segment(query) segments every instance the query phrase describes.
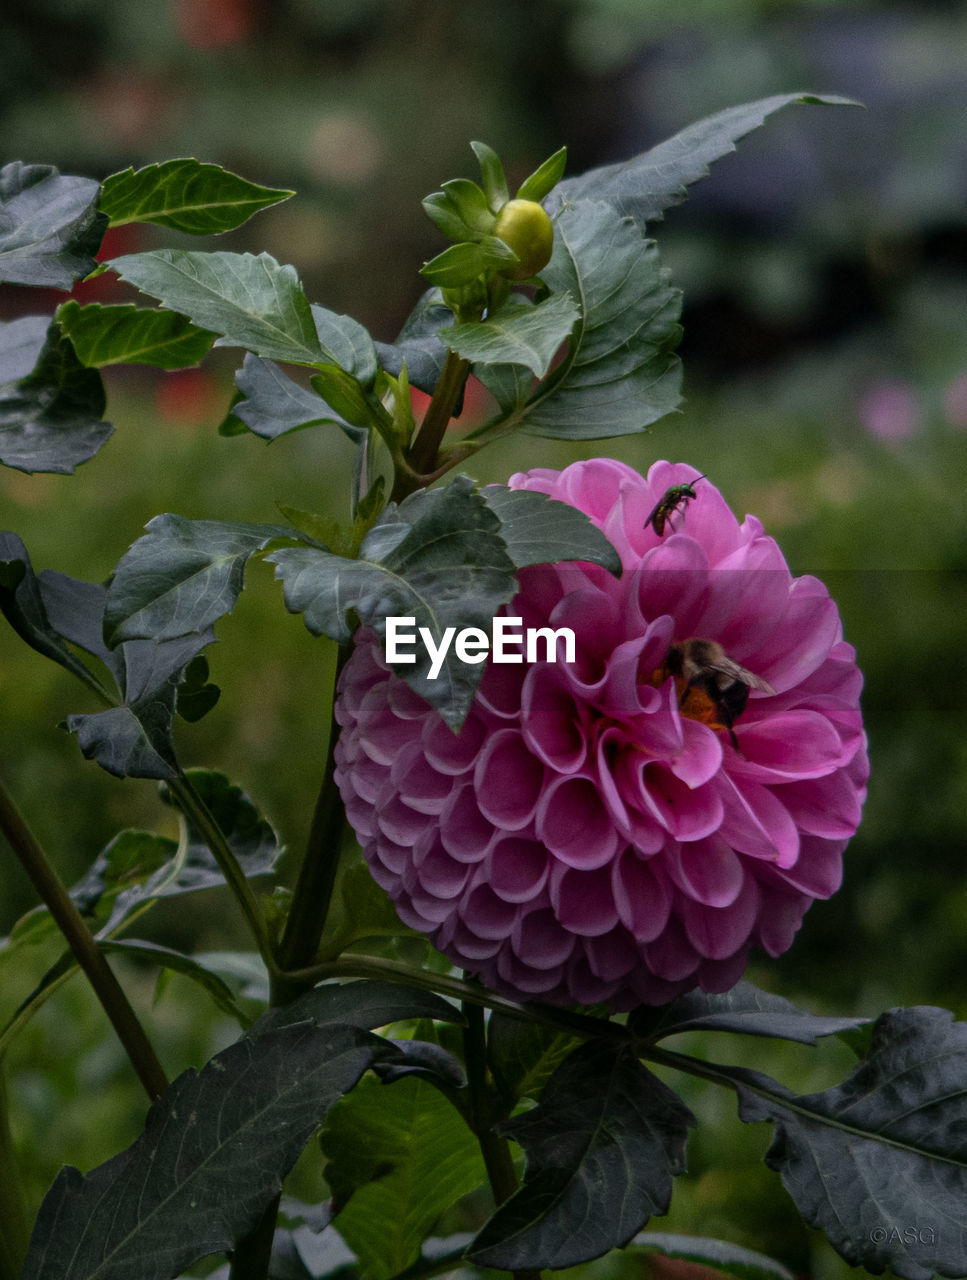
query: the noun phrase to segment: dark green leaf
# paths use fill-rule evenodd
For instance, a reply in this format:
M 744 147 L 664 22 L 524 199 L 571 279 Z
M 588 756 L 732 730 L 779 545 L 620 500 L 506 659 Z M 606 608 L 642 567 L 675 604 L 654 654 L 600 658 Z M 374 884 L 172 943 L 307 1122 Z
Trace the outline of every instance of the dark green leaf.
M 810 1014 L 783 998 L 761 990 L 743 980 L 724 994 L 708 994 L 698 991 L 682 996 L 667 1005 L 652 1009 L 642 1006 L 629 1017 L 629 1028 L 634 1034 L 655 1041 L 680 1032 L 715 1030 L 779 1038 L 814 1045 L 818 1038 L 839 1033 L 865 1024 L 868 1019 L 851 1017 L 821 1017 Z
M 480 494 L 501 521 L 500 532 L 511 560 L 517 568 L 538 564 L 552 564 L 564 561 L 584 561 L 601 565 L 617 577 L 621 572 L 620 556 L 608 539 L 584 514 L 568 504 L 530 490 L 514 490 L 498 483 L 482 487 Z
M 335 1220 L 336 1229 L 357 1255 L 367 1280 L 388 1280 L 418 1258 L 422 1241 L 444 1210 L 487 1179 L 477 1141 L 448 1101 L 426 1081 L 411 1077 L 387 1087 L 366 1079 L 330 1113 L 320 1142 L 329 1162 L 324 1172 L 338 1203 L 350 1198 Z
M 579 1042 L 574 1036 L 536 1023 L 496 1012 L 491 1014 L 488 1026 L 488 1045 L 489 1063 L 500 1091 L 509 1102 L 514 1103 L 523 1098 L 538 1099 L 549 1078 L 566 1057 L 576 1048 Z
M 61 333 L 59 326 L 39 317 L 27 317 L 0 325 L 0 421 L 0 463 L 27 472 L 72 473 L 77 466 L 91 459 L 113 432 L 113 427 L 102 419 L 107 399 L 99 372 L 85 367 L 78 359 L 71 342 Z
M 109 176 L 103 184 L 99 206 L 114 227 L 134 222 L 153 223 L 196 235 L 210 235 L 234 229 L 260 210 L 290 198 L 295 192 L 256 185 L 217 165 L 183 157 L 146 166 L 136 171 L 130 168 Z
M 56 618 L 52 623 L 49 613 L 50 603 L 43 590 L 44 575 L 34 576 L 27 550 L 19 537 L 11 532 L 0 532 L 0 611 L 25 642 L 40 653 L 58 663 L 89 685 L 97 688 L 100 682 L 64 641 L 74 637 L 61 630 Z
M 260 1019 L 251 1034 L 295 1024 L 307 1020 L 317 1025 L 329 1023 L 343 1023 L 369 1031 L 403 1020 L 422 1018 L 457 1023 L 464 1022 L 462 1014 L 452 1005 L 436 994 L 403 984 L 376 980 L 346 982 L 320 985 L 283 1007 L 271 1010 Z
M 515 414 L 523 407 L 534 388 L 534 379 L 529 369 L 521 365 L 483 365 L 478 368 L 475 374 L 496 400 L 505 418 Z
M 510 302 L 498 309 L 484 321 L 463 323 L 438 330 L 438 335 L 448 348 L 475 364 L 506 364 L 523 365 L 540 378 L 546 374 L 555 355 L 574 327 L 579 318 L 579 308 L 567 292 L 552 295 L 537 305 L 522 305 Z
M 197 655 L 186 667 L 180 684 L 177 691 L 176 706 L 177 713 L 188 722 L 195 723 L 204 717 L 217 703 L 220 697 L 220 690 L 218 686 L 208 681 L 209 669 L 207 659 L 202 655 Z
M 23 1280 L 166 1280 L 200 1257 L 230 1249 L 253 1228 L 319 1122 L 379 1055 L 393 1050 L 368 1033 L 349 1027 L 317 1027 L 305 1024 L 242 1040 L 214 1057 L 200 1073 L 190 1070 L 182 1074 L 151 1109 L 144 1134 L 129 1149 L 84 1176 L 71 1167 L 63 1170 L 43 1203 L 26 1262 Z
M 313 364 L 326 358 L 319 343 L 312 311 L 293 267 L 281 265 L 266 252 L 259 255 L 162 249 L 113 259 L 108 264 L 120 277 L 174 310 L 188 316 L 197 326 L 220 334 L 216 346 L 242 346 L 262 357 L 300 364 Z
M 243 397 L 234 404 L 232 412 L 250 430 L 264 439 L 271 440 L 291 431 L 318 424 L 333 423 L 354 441 L 362 439 L 366 433 L 340 419 L 326 402 L 313 392 L 300 386 L 285 374 L 275 363 L 261 359 L 249 353 L 245 356 L 242 367 L 236 375 L 236 384 Z
M 642 154 L 629 160 L 592 169 L 581 175 L 565 180 L 554 190 L 548 202 L 550 211 L 580 200 L 605 200 L 620 213 L 632 217 L 640 225 L 661 217 L 665 209 L 686 200 L 688 185 L 706 176 L 711 163 L 735 150 L 735 143 L 760 125 L 772 114 L 790 104 L 801 103 L 840 105 L 858 105 L 845 98 L 792 93 L 777 95 L 727 109 L 687 127 L 670 139 Z
M 381 366 L 395 376 L 399 376 L 405 361 L 410 384 L 429 394 L 435 389 L 446 360 L 447 350 L 437 335 L 440 328 L 453 324 L 454 313 L 442 303 L 442 291 L 437 288 L 430 288 L 424 293 L 404 325 L 394 344 L 376 343 L 376 349 Z
M 479 241 L 452 245 L 422 267 L 420 273 L 430 283 L 442 289 L 458 288 L 470 284 L 484 273 L 512 266 L 517 262 L 517 257 L 505 243 L 493 236 L 488 236 Z
M 385 637 L 387 616 L 414 617 L 416 627 L 426 627 L 438 648 L 447 627 L 488 629 L 497 610 L 511 599 L 517 587 L 512 564 L 500 536 L 498 520 L 467 478 L 459 477 L 442 489 L 416 492 L 397 507 L 387 511 L 364 540 L 357 560 L 349 560 L 315 548 L 284 549 L 267 557 L 277 564 L 277 576 L 283 580 L 286 606 L 291 612 L 302 613 L 309 631 L 345 641 L 352 633 L 346 615 L 353 609 L 361 622 Z M 431 659 L 425 646 L 417 644 L 414 664 L 395 664 L 399 675 L 454 727 L 462 723 L 482 674 L 482 664 L 471 665 L 457 659 L 452 645 L 436 678 L 430 679 Z
M 98 855 L 83 877 L 69 892 L 82 914 L 97 917 L 98 927 L 107 921 L 112 905 L 120 893 L 139 888 L 151 878 L 157 883 L 178 874 L 174 859 L 178 849 L 177 841 L 147 831 L 133 830 L 120 831 Z M 165 877 L 154 876 L 163 867 Z M 178 860 L 178 868 L 184 863 L 184 858 Z
M 520 1189 L 500 1207 L 478 1235 L 469 1256 L 474 1263 L 513 1270 L 542 1267 L 562 1268 L 593 1259 L 615 1247 L 624 1247 L 652 1214 L 665 1214 L 671 1197 L 672 1176 L 683 1171 L 687 1130 L 695 1119 L 677 1096 L 645 1069 L 628 1049 L 590 1042 L 574 1052 L 557 1069 L 546 1086 L 539 1106 L 500 1127 L 528 1153 L 525 1179 Z
M 529 175 L 517 190 L 516 198 L 542 202 L 562 177 L 567 158 L 567 148 L 562 147 L 541 164 L 533 173 Z
M 847 1262 L 878 1274 L 887 1268 L 906 1280 L 928 1280 L 934 1272 L 953 1278 L 967 1274 L 967 1023 L 955 1021 L 947 1010 L 929 1007 L 890 1010 L 876 1021 L 870 1053 L 839 1086 L 811 1095 L 796 1095 L 757 1072 L 727 1069 L 736 1084 L 743 1121 L 772 1121 L 776 1131 L 765 1161 L 778 1171 L 804 1220 L 823 1231 Z
M 679 405 L 681 369 L 673 350 L 679 339 L 680 293 L 668 285 L 653 242 L 644 240 L 634 224 L 605 203 L 584 201 L 563 211 L 556 224 L 553 257 L 540 276 L 553 292 L 568 292 L 581 301 L 582 316 L 573 332 L 564 362 L 549 375 L 520 414 L 525 431 L 564 439 L 591 439 L 638 432 Z
M 119 563 L 108 592 L 104 618 L 104 637 L 111 647 L 123 640 L 145 637 L 160 642 L 200 631 L 234 608 L 243 587 L 245 566 L 250 556 L 276 538 L 292 536 L 293 530 L 278 526 L 187 519 L 170 513 L 154 517 L 145 528 L 149 531 L 135 542 Z
M 61 175 L 54 167 L 13 162 L 0 169 L 0 281 L 69 290 L 74 282 L 90 273 L 97 266 L 96 257 L 108 219 L 97 211 L 98 183 L 93 179 Z
M 250 1020 L 239 1008 L 231 990 L 217 974 L 207 969 L 194 958 L 170 948 L 153 942 L 133 939 L 100 939 L 97 944 L 103 952 L 118 954 L 137 960 L 160 966 L 164 970 L 185 976 L 203 988 L 211 997 L 217 1007 L 235 1019 L 244 1027 Z
M 211 346 L 215 334 L 198 328 L 182 315 L 161 309 L 147 309 L 129 305 L 80 304 L 74 299 L 61 306 L 56 314 L 57 321 L 72 343 L 82 365 L 99 367 L 124 363 L 145 364 L 169 370 L 180 369 L 198 364 Z
M 273 870 L 283 851 L 275 832 L 245 791 L 233 784 L 224 774 L 213 770 L 191 769 L 186 772 L 186 776 L 215 819 L 245 875 L 251 877 L 267 874 Z M 162 896 L 220 885 L 224 883 L 222 875 L 204 841 L 189 821 L 189 839 L 186 859 L 177 881 L 166 887 Z M 163 785 L 161 792 L 162 800 L 178 808 L 178 797 Z
M 646 1249 L 669 1257 L 681 1259 L 711 1268 L 740 1280 L 793 1280 L 792 1273 L 776 1261 L 761 1254 L 726 1241 L 665 1233 L 645 1232 L 633 1239 L 631 1247 Z
M 149 640 L 132 640 L 123 645 L 124 673 L 122 691 L 123 705 L 100 712 L 68 715 L 65 722 L 67 729 L 76 735 L 83 754 L 113 775 L 160 779 L 174 779 L 178 770 L 171 733 L 178 689 L 184 670 L 203 648 L 215 640 L 211 628 L 159 643 Z

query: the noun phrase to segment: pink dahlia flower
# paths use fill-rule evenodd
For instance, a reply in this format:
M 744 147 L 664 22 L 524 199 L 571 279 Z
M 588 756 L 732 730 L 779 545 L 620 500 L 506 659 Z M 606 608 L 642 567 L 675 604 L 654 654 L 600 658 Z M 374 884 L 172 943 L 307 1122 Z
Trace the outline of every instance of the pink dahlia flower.
M 662 1003 L 691 988 L 725 991 L 740 978 L 753 945 L 776 957 L 788 948 L 812 900 L 830 896 L 840 884 L 842 853 L 860 818 L 868 767 L 859 703 L 862 678 L 825 585 L 813 577 L 793 578 L 775 542 L 752 515 L 740 524 L 709 480 L 696 482 L 696 496 L 657 533 L 647 519 L 669 487 L 697 480 L 693 467 L 658 461 L 645 479 L 621 462 L 601 459 L 514 475 L 509 485 L 544 492 L 585 512 L 616 546 L 625 569 L 620 580 L 587 563 L 534 568 L 520 572 L 520 591 L 508 612 L 531 626 L 572 627 L 576 637 L 575 662 L 489 664 L 466 722 L 457 735 L 387 667 L 372 633 L 363 632 L 341 676 L 337 783 L 375 879 L 391 894 L 402 921 L 428 935 L 438 949 L 491 988 L 514 998 L 629 1008 L 639 1003 Z M 669 660 L 671 646 L 691 638 L 713 640 L 744 673 L 739 702 L 723 708 L 718 685 Z

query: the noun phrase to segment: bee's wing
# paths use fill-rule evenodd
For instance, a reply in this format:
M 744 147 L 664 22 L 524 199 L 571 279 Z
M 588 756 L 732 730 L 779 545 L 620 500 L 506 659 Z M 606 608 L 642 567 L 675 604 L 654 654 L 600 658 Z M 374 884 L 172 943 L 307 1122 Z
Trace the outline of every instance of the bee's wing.
M 728 676 L 732 681 L 737 681 L 752 689 L 758 690 L 768 694 L 776 694 L 775 688 L 767 681 L 741 666 L 728 657 L 724 655 L 719 659 L 709 661 L 708 666 L 720 674 Z

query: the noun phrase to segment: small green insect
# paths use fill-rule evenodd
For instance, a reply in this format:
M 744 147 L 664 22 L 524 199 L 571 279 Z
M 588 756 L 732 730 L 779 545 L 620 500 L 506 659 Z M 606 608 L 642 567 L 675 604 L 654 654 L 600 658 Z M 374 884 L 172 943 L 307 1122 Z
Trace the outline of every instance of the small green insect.
M 663 535 L 666 523 L 680 510 L 683 518 L 689 501 L 695 499 L 696 495 L 693 485 L 707 477 L 702 474 L 690 482 L 672 486 L 666 491 L 645 521 L 645 526 L 650 524 L 659 538 Z

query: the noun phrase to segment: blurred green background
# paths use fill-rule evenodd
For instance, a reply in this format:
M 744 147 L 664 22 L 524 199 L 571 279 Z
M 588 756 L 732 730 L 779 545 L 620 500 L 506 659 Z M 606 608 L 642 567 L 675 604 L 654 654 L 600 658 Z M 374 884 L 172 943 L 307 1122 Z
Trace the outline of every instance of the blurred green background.
M 485 452 L 471 469 L 482 480 L 606 451 L 644 470 L 658 457 L 689 461 L 711 476 L 739 513 L 757 513 L 797 571 L 828 581 L 866 674 L 865 706 L 873 770 L 864 824 L 848 851 L 843 891 L 811 911 L 793 950 L 779 962 L 758 961 L 749 976 L 815 1010 L 874 1014 L 893 1004 L 940 1004 L 967 1015 L 962 975 L 967 969 L 967 503 L 967 4 L 824 0 L 310 0 L 8 0 L 0 24 L 0 155 L 101 178 L 119 169 L 186 154 L 225 165 L 258 182 L 296 188 L 297 197 L 220 240 L 219 247 L 265 251 L 296 266 L 312 299 L 361 319 L 379 340 L 392 340 L 421 289 L 417 268 L 443 246 L 419 200 L 449 177 L 474 174 L 471 137 L 498 148 L 513 182 L 566 142 L 570 172 L 637 153 L 716 109 L 791 89 L 859 98 L 866 109 L 791 107 L 750 137 L 653 230 L 684 296 L 685 407 L 636 439 L 578 447 L 523 437 Z M 153 514 L 274 521 L 279 503 L 342 515 L 351 457 L 348 441 L 309 430 L 273 443 L 218 436 L 238 353 L 220 351 L 184 374 L 106 370 L 115 439 L 73 478 L 0 472 L 0 525 L 23 536 L 36 564 L 100 581 Z M 208 719 L 181 732 L 183 762 L 220 768 L 253 794 L 292 848 L 301 846 L 322 763 L 330 652 L 284 611 L 267 567 L 252 565 L 244 598 L 209 655 L 223 701 Z M 152 784 L 114 781 L 86 762 L 57 722 L 89 706 L 70 678 L 0 630 L 0 769 L 65 878 L 73 881 L 120 827 L 167 824 Z M 63 989 L 14 1045 L 5 1063 L 30 1196 L 36 1202 L 62 1162 L 90 1168 L 136 1135 L 144 1110 L 123 1059 L 80 983 Z M 798 1219 L 775 1177 L 758 1164 L 769 1134 L 738 1130 L 732 1099 L 689 1084 L 687 1098 L 705 1120 L 666 1226 L 770 1251 L 800 1273 L 839 1277 L 847 1269 Z M 171 1073 L 203 1060 L 234 1031 L 178 978 L 152 1009 L 153 974 L 127 972 Z M 233 903 L 218 897 L 154 918 L 154 935 L 189 949 L 240 943 Z M 793 1052 L 752 1040 L 733 1053 L 807 1091 L 849 1068 L 837 1051 Z M 35 900 L 17 865 L 0 849 L 0 936 Z M 0 318 L 53 308 L 62 297 L 11 287 L 0 290 Z M 182 241 L 172 233 L 128 228 L 109 242 L 110 253 Z M 3 1020 L 55 957 L 39 953 L 18 986 L 0 989 Z

